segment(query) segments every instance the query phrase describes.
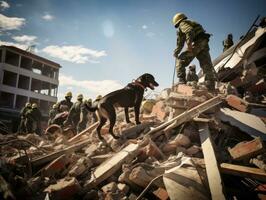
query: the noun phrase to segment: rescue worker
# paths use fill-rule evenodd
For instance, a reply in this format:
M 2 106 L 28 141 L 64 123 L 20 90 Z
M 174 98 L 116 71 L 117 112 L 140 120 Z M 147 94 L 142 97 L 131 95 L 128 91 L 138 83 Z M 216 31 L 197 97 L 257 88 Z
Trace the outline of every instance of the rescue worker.
M 224 46 L 223 51 L 224 52 L 232 46 L 234 45 L 233 39 L 233 35 L 231 33 L 227 35 L 227 37 L 223 42 L 223 48 Z
M 186 83 L 186 71 L 185 69 L 189 64 L 195 57 L 199 60 L 200 65 L 205 75 L 205 83 L 207 88 L 214 91 L 215 85 L 215 80 L 211 58 L 209 52 L 209 45 L 208 45 L 210 34 L 206 33 L 202 26 L 196 22 L 191 20 L 188 20 L 186 16 L 182 13 L 177 13 L 173 18 L 173 23 L 176 29 L 178 29 L 177 34 L 178 35 L 177 40 L 177 47 L 174 51 L 174 57 L 176 57 L 176 64 L 177 76 L 179 79 L 179 83 L 184 84 Z M 187 49 L 180 54 L 180 53 L 183 48 L 185 41 L 187 45 Z
M 92 105 L 93 107 L 97 106 L 97 105 L 99 101 L 102 97 L 102 95 L 98 95 L 94 101 L 93 101 Z M 93 124 L 94 123 L 98 121 L 98 117 L 96 113 L 97 112 L 94 112 L 92 113 L 93 117 L 92 115 L 93 120 Z
M 89 100 L 85 100 L 81 105 L 80 119 L 78 123 L 77 131 L 79 132 L 83 131 L 86 127 L 87 124 L 89 120 L 88 116 L 89 112 L 89 109 L 88 111 L 87 107 L 91 107 L 92 103 L 92 99 L 87 99 Z
M 73 106 L 73 102 L 71 102 L 72 96 L 72 92 L 67 92 L 65 95 L 65 99 L 59 102 L 58 109 L 59 112 L 69 111 L 72 106 Z
M 31 133 L 35 132 L 37 134 L 41 134 L 41 120 L 42 116 L 40 111 L 36 103 L 33 103 L 31 109 L 27 111 L 26 116 L 26 131 L 27 133 Z
M 67 118 L 64 122 L 64 126 L 70 125 L 76 128 L 77 128 L 77 125 L 80 119 L 81 106 L 82 104 L 83 96 L 82 94 L 78 94 L 77 99 L 77 100 L 72 106 L 69 111 L 69 113 Z
M 198 77 L 196 73 L 196 66 L 194 65 L 190 65 L 189 68 L 189 70 L 187 74 L 186 80 L 189 82 L 198 82 Z
M 53 120 L 55 117 L 57 113 L 58 115 L 58 103 L 54 104 L 53 104 L 52 108 L 49 112 L 49 116 L 48 125 L 49 127 L 52 123 L 53 125 Z
M 20 113 L 20 123 L 18 129 L 18 133 L 24 133 L 26 132 L 26 128 L 25 124 L 26 120 L 26 115 L 27 111 L 31 109 L 31 105 L 28 101 L 22 109 Z

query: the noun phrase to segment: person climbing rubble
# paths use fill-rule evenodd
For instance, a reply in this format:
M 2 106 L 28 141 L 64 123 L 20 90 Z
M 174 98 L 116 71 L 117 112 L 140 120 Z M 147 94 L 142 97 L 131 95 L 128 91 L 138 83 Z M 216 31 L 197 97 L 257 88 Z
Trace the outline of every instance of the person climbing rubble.
M 232 46 L 234 45 L 233 39 L 233 35 L 231 33 L 227 35 L 227 37 L 223 42 L 223 48 L 224 46 L 223 51 L 224 52 Z
M 199 60 L 200 66 L 202 69 L 205 76 L 206 87 L 210 90 L 215 90 L 215 78 L 213 68 L 209 51 L 209 45 L 208 45 L 210 34 L 206 33 L 202 26 L 198 23 L 194 21 L 188 19 L 186 15 L 182 13 L 177 13 L 173 18 L 173 24 L 177 30 L 177 47 L 174 51 L 174 56 L 176 59 L 176 67 L 177 75 L 180 84 L 186 84 L 187 80 L 186 79 L 186 73 L 185 69 L 189 64 L 195 57 Z M 180 54 L 180 53 L 183 48 L 185 41 L 187 45 L 187 49 Z

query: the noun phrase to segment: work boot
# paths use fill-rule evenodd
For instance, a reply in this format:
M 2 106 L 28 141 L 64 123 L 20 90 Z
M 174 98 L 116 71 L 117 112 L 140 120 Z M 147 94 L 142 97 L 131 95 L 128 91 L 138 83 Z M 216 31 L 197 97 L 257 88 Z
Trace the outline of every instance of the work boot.
M 205 80 L 205 84 L 208 90 L 211 91 L 215 91 L 215 81 L 211 80 L 207 80 L 206 82 Z

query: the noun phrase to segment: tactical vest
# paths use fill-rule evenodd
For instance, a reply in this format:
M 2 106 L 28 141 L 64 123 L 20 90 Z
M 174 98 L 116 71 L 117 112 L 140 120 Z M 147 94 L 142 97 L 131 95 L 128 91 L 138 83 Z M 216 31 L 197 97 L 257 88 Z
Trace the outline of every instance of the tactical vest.
M 187 25 L 191 27 L 192 27 L 194 33 L 194 37 L 193 39 L 194 41 L 198 39 L 200 39 L 198 38 L 205 35 L 205 31 L 201 25 L 194 21 L 188 20 L 184 20 L 183 22 Z

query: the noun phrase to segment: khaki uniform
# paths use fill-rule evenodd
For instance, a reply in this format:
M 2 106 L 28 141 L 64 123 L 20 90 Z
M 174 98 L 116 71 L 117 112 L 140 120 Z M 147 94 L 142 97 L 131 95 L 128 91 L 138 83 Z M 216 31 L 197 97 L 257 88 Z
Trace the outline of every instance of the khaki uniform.
M 30 107 L 24 106 L 26 107 L 23 107 L 20 113 L 20 122 L 18 130 L 19 133 L 23 133 L 26 132 L 26 124 L 25 126 L 26 120 L 26 113 L 32 108 Z
M 223 47 L 223 52 L 230 48 L 230 47 L 234 45 L 234 43 L 232 39 L 230 38 L 228 38 L 224 40 L 223 43 L 224 49 Z
M 79 101 L 78 99 L 78 101 L 74 103 L 72 107 L 70 108 L 68 116 L 65 122 L 64 121 L 64 125 L 66 125 L 70 124 L 74 127 L 77 128 L 77 125 L 80 119 L 80 115 L 81 109 L 82 101 Z
M 66 99 L 61 101 L 60 100 L 58 107 L 58 111 L 60 112 L 69 111 L 73 105 L 73 102 L 69 101 L 71 100 Z
M 192 60 L 196 57 L 199 61 L 201 67 L 205 76 L 205 80 L 209 80 L 214 86 L 214 77 L 213 68 L 209 51 L 209 46 L 208 44 L 210 35 L 205 32 L 201 25 L 196 22 L 185 19 L 180 22 L 179 27 L 177 41 L 177 47 L 175 51 L 176 61 L 176 65 L 177 75 L 179 79 L 186 81 L 186 74 L 185 67 L 189 65 Z M 185 42 L 193 45 L 192 51 L 187 50 L 183 52 L 178 56 L 181 51 L 183 47 Z
M 42 116 L 40 110 L 37 108 L 33 108 L 29 110 L 28 110 L 26 114 L 26 131 L 27 133 L 31 133 L 35 132 L 37 134 L 41 134 L 41 120 Z
M 86 127 L 89 119 L 88 120 L 88 116 L 89 110 L 88 112 L 87 106 L 85 102 L 84 101 L 81 105 L 80 118 L 80 119 L 78 123 L 77 130 L 79 132 L 83 131 Z
M 49 116 L 48 125 L 49 125 L 53 124 L 53 120 L 58 113 L 58 109 L 56 108 L 52 108 L 49 112 Z

